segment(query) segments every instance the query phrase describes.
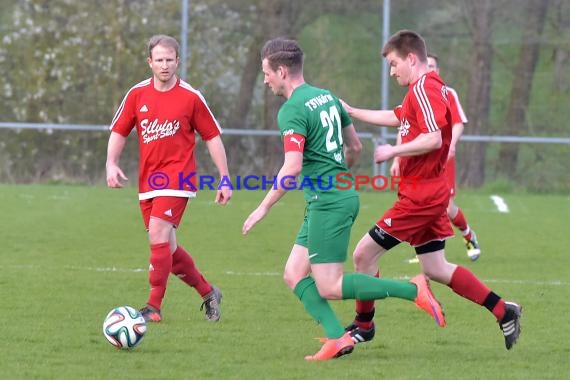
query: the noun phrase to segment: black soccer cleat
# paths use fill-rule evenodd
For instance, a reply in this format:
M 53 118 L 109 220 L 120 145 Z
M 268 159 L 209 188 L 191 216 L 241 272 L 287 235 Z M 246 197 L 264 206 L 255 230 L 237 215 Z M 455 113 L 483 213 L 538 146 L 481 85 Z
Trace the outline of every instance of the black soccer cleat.
M 201 312 L 205 307 L 205 319 L 212 322 L 216 322 L 219 321 L 221 314 L 220 310 L 220 306 L 222 298 L 222 294 L 219 288 L 215 286 L 212 286 L 212 291 L 203 298 L 203 302 L 200 308 Z
M 374 323 L 369 330 L 365 330 L 360 328 L 354 323 L 346 327 L 345 331 L 349 332 L 352 339 L 355 344 L 362 343 L 370 341 L 374 338 L 375 334 L 375 327 Z
M 522 307 L 514 302 L 505 302 L 505 314 L 499 325 L 503 333 L 505 340 L 505 345 L 508 351 L 510 350 L 516 342 L 517 342 L 521 332 L 520 319 L 522 315 Z
M 149 305 L 145 305 L 144 307 L 139 310 L 139 311 L 143 317 L 146 322 L 154 322 L 156 323 L 161 322 L 162 319 L 160 310 L 153 307 Z

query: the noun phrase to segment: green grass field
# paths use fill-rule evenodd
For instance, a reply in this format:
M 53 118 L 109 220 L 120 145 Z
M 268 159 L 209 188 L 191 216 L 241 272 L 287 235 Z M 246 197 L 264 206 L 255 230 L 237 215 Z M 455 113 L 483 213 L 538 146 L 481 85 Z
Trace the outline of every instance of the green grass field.
M 377 338 L 372 342 L 357 346 L 352 355 L 328 362 L 305 362 L 303 356 L 317 351 L 322 333 L 281 279 L 281 272 L 303 213 L 302 195 L 296 191 L 288 194 L 247 238 L 241 235 L 242 222 L 263 196 L 264 192 L 235 192 L 231 204 L 223 208 L 213 204 L 213 192 L 203 192 L 190 204 L 178 234 L 179 243 L 191 251 L 202 271 L 223 290 L 222 319 L 218 324 L 207 323 L 199 309 L 201 298 L 173 276 L 163 306 L 163 323 L 149 326 L 144 342 L 131 352 L 115 350 L 104 338 L 101 331 L 103 318 L 111 308 L 121 305 L 141 306 L 147 299 L 148 246 L 133 187 L 120 190 L 84 187 L 0 185 L 1 222 L 0 237 L 3 247 L 0 257 L 2 308 L 0 323 L 0 371 L 3 379 L 345 379 L 371 378 L 394 379 L 565 379 L 569 371 L 568 296 L 570 292 L 570 235 L 566 221 L 570 212 L 570 197 L 502 194 L 511 212 L 499 213 L 487 193 L 460 192 L 457 200 L 477 232 L 484 252 L 478 262 L 469 262 L 460 238 L 451 239 L 447 247 L 447 258 L 470 268 L 497 293 L 524 305 L 521 340 L 510 352 L 505 349 L 500 330 L 489 312 L 455 295 L 445 286 L 433 283 L 432 288 L 445 307 L 448 326 L 443 330 L 412 304 L 394 299 L 381 302 L 377 307 Z M 352 246 L 394 200 L 395 194 L 387 192 L 363 193 L 361 213 L 353 231 Z M 408 278 L 419 272 L 418 265 L 405 262 L 412 256 L 412 249 L 402 245 L 381 259 L 385 277 Z M 353 318 L 353 301 L 334 301 L 334 308 L 346 324 Z

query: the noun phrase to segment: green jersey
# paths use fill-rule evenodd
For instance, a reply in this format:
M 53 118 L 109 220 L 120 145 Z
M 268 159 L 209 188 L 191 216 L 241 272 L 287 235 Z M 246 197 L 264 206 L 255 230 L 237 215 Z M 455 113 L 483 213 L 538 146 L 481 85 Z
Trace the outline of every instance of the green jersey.
M 352 125 L 352 121 L 337 97 L 327 90 L 314 87 L 305 83 L 295 89 L 289 98 L 280 109 L 277 118 L 278 125 L 283 139 L 292 134 L 298 134 L 305 137 L 302 172 L 296 188 L 302 188 L 307 202 L 321 201 L 326 202 L 334 202 L 341 199 L 357 196 L 352 178 L 345 175 L 348 171 L 344 158 L 342 128 Z M 352 185 L 346 185 L 350 181 Z

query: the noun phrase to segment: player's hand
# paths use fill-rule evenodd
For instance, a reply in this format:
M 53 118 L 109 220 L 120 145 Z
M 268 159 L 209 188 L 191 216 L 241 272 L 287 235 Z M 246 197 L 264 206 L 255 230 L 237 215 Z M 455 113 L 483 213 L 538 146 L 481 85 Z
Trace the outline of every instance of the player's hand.
M 377 163 L 379 163 L 384 162 L 394 157 L 394 148 L 393 146 L 389 144 L 384 144 L 386 145 L 380 145 L 376 147 L 374 156 L 376 164 Z
M 251 213 L 245 221 L 242 228 L 242 234 L 245 235 L 260 221 L 266 216 L 269 210 L 265 208 L 260 206 L 255 210 Z
M 390 174 L 392 177 L 399 176 L 400 176 L 400 172 L 399 157 L 395 157 L 392 164 L 390 168 Z
M 232 196 L 232 189 L 228 187 L 222 185 L 221 189 L 218 189 L 216 194 L 215 203 L 222 205 L 226 205 L 230 200 Z
M 123 186 L 120 180 L 128 181 L 128 179 L 123 172 L 118 166 L 113 164 L 109 164 L 106 169 L 106 175 L 107 183 L 108 187 L 113 188 L 122 188 Z

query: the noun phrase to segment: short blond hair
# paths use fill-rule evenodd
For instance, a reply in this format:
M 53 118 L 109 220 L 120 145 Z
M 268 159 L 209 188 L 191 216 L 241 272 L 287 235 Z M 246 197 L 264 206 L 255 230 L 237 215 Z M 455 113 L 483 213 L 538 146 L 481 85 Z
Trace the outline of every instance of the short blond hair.
M 155 35 L 150 38 L 148 44 L 148 57 L 152 59 L 152 51 L 157 45 L 161 45 L 175 49 L 177 59 L 179 55 L 179 44 L 177 40 L 171 36 L 165 35 L 159 34 L 161 35 Z

